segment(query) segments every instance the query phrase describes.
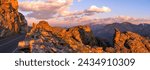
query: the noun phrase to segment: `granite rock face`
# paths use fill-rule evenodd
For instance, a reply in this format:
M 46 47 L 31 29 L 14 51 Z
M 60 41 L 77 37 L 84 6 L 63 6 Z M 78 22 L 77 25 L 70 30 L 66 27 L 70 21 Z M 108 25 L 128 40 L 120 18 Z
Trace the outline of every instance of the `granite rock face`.
M 19 13 L 18 10 L 18 1 L 16 0 L 0 0 L 0 37 L 6 37 L 15 33 L 25 33 L 26 32 L 27 22 L 23 14 Z

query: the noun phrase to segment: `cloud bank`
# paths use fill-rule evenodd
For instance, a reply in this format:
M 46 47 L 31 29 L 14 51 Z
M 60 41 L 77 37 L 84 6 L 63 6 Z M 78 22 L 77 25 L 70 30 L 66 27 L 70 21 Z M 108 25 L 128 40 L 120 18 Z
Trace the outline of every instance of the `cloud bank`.
M 26 15 L 28 18 L 34 18 L 38 20 L 42 19 L 47 20 L 58 18 L 62 18 L 63 17 L 64 19 L 69 18 L 67 19 L 72 19 L 74 18 L 79 19 L 86 16 L 92 16 L 96 14 L 108 12 L 112 11 L 111 10 L 111 9 L 107 7 L 100 7 L 94 6 L 94 5 L 89 7 L 88 9 L 76 11 L 68 11 L 70 10 L 70 6 L 72 5 L 74 0 L 25 0 L 19 3 L 19 10 L 26 12 L 30 12 Z M 79 2 L 82 0 L 76 0 Z
M 90 7 L 87 9 L 80 11 L 75 11 L 73 12 L 69 11 L 69 9 L 73 2 L 73 0 L 36 0 L 38 1 L 32 0 L 28 0 L 24 1 L 20 3 L 19 4 L 20 8 L 18 8 L 22 11 L 31 12 L 26 16 L 35 18 L 40 19 L 47 19 L 55 17 L 60 17 L 69 16 L 84 15 L 93 15 L 97 13 L 99 13 L 110 12 L 111 10 L 110 8 L 106 7 L 98 8 L 100 7 L 94 6 L 94 5 Z
M 91 23 L 103 23 L 108 24 L 116 22 L 131 22 L 136 24 L 141 23 L 146 23 L 150 22 L 150 21 L 146 19 L 136 18 L 125 16 L 120 16 L 108 18 L 95 19 L 95 15 L 102 13 L 112 12 L 110 11 L 112 10 L 108 7 L 102 6 L 103 7 L 98 7 L 94 5 L 90 6 L 86 9 L 75 11 L 70 11 L 70 7 L 73 5 L 73 1 L 75 0 L 24 0 L 19 3 L 19 10 L 26 12 L 28 12 L 28 15 L 27 13 L 26 17 L 30 26 L 33 22 L 37 22 L 36 23 L 41 20 L 45 20 L 49 22 L 51 25 L 60 26 L 66 26 L 81 25 Z M 82 0 L 76 0 L 79 2 Z
M 47 19 L 58 16 L 59 15 L 63 12 L 69 9 L 70 5 L 72 4 L 73 0 L 40 0 L 34 1 L 36 0 L 32 0 L 28 1 L 30 0 L 26 0 L 24 1 L 19 3 L 19 7 L 21 8 L 18 8 L 22 11 L 31 12 L 26 16 L 31 17 L 33 17 L 39 19 Z

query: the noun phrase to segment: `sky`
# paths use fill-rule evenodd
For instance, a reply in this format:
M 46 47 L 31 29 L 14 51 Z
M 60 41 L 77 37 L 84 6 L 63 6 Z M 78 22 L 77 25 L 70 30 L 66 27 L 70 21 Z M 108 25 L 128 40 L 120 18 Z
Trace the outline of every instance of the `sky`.
M 72 21 L 76 22 L 82 22 L 91 20 L 92 22 L 91 18 L 99 19 L 106 18 L 122 16 L 124 16 L 120 18 L 137 19 L 150 19 L 150 4 L 150 0 L 19 0 L 19 11 L 23 13 L 27 18 L 30 23 L 34 22 L 35 21 L 42 20 L 46 20 L 50 22 L 52 23 L 50 24 L 56 24 L 56 23 L 60 24 L 71 23 Z M 70 19 L 71 21 L 69 21 Z
M 72 8 L 80 9 L 84 9 L 88 7 L 88 6 L 95 5 L 99 7 L 106 6 L 112 9 L 112 11 L 108 13 L 106 13 L 104 17 L 107 16 L 107 17 L 112 16 L 124 15 L 127 16 L 139 17 L 143 17 L 146 18 L 144 17 L 150 18 L 150 15 L 147 14 L 150 14 L 150 7 L 149 9 L 150 5 L 150 0 L 82 0 L 82 1 L 78 3 L 79 2 L 74 2 L 74 5 L 72 5 Z M 102 13 L 101 15 L 103 15 Z

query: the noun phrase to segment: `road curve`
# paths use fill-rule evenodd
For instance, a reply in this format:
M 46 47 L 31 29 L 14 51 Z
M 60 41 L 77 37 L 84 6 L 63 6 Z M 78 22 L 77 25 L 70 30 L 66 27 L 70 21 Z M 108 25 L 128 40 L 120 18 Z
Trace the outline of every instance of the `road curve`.
M 21 34 L 23 35 L 15 35 L 2 39 L 0 39 L 0 53 L 14 53 L 17 48 L 18 44 L 18 42 L 25 39 L 25 35 Z

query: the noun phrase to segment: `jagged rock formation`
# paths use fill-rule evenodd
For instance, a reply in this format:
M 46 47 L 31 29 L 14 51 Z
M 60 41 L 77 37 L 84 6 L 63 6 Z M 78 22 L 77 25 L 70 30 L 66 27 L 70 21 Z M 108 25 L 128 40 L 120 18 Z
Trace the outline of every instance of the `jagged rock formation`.
M 34 24 L 33 22 L 33 26 L 30 31 L 26 36 L 26 40 L 19 42 L 18 47 L 19 45 L 20 50 L 24 52 L 41 53 L 47 53 L 45 52 L 52 53 L 70 53 L 74 52 L 87 53 L 100 53 L 104 52 L 113 53 L 146 53 L 150 52 L 150 42 L 149 38 L 146 38 L 139 35 L 130 31 L 124 32 L 119 31 L 119 29 L 115 29 L 115 32 L 113 42 L 114 46 L 109 45 L 104 41 L 98 40 L 94 37 L 92 32 L 89 26 L 76 26 L 71 28 L 65 29 L 66 28 L 53 27 L 49 26 L 49 24 L 45 21 L 41 21 L 37 24 Z M 102 47 L 99 47 L 100 46 Z
M 116 52 L 121 53 L 119 52 L 124 53 L 146 53 L 150 52 L 150 40 L 147 38 L 141 36 L 135 33 L 128 31 L 123 33 L 121 32 L 117 29 L 115 29 L 114 45 L 115 49 L 116 47 Z
M 37 24 L 33 24 L 33 26 L 30 32 L 28 33 L 27 34 L 27 38 L 28 40 L 21 42 L 20 41 L 18 46 L 20 47 L 20 49 L 24 50 L 25 48 L 29 48 L 30 51 L 28 52 L 61 52 L 59 53 L 64 52 L 80 52 L 84 53 L 89 52 L 103 52 L 103 50 L 102 48 L 97 46 L 98 44 L 98 43 L 94 36 L 93 35 L 91 30 L 90 27 L 86 26 L 78 26 L 67 29 L 57 27 L 53 27 L 49 26 L 49 24 L 45 21 L 41 21 L 36 25 Z M 25 44 L 25 42 L 27 43 L 29 44 Z
M 16 0 L 0 0 L 0 37 L 3 37 L 8 36 L 14 33 L 20 33 L 24 32 L 22 33 L 27 32 L 25 31 L 27 26 L 27 22 L 23 14 L 19 13 L 18 10 L 18 1 Z

